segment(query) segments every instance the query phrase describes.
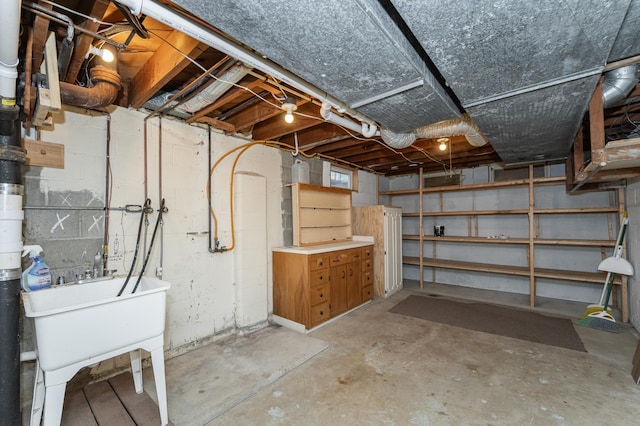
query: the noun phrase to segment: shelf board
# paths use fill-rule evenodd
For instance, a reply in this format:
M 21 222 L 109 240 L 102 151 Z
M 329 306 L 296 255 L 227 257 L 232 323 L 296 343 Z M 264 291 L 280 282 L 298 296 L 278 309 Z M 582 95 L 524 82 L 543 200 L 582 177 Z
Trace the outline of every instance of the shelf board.
M 606 273 L 602 272 L 593 272 L 571 271 L 552 269 L 540 268 L 536 268 L 534 273 L 537 279 L 538 278 L 558 279 L 562 280 L 584 282 L 589 283 L 604 284 Z M 621 285 L 621 279 L 618 275 L 614 280 L 614 284 Z
M 434 267 L 478 272 L 495 273 L 522 276 L 529 276 L 529 268 L 525 266 L 517 266 L 490 264 L 474 262 L 439 259 L 423 258 L 422 267 Z M 605 272 L 592 272 L 574 271 L 540 268 L 536 268 L 534 274 L 536 278 L 543 278 L 590 283 L 603 284 L 606 277 Z M 403 264 L 420 266 L 420 259 L 417 257 L 403 257 Z M 617 276 L 613 283 L 620 285 L 622 280 Z
M 444 186 L 436 187 L 423 188 L 423 193 L 462 191 L 487 190 L 523 186 L 529 186 L 529 179 L 517 179 L 517 180 L 476 184 Z M 552 177 L 534 178 L 533 183 L 539 186 L 544 185 L 554 185 L 565 184 L 566 179 L 563 175 L 559 177 Z M 380 190 L 379 195 L 388 195 L 395 196 L 417 194 L 421 191 L 418 189 L 407 189 L 405 190 L 381 191 Z
M 300 209 L 315 210 L 325 210 L 334 211 L 332 210 L 339 211 L 349 211 L 351 207 L 333 207 L 321 206 L 317 206 L 303 205 L 305 206 L 300 206 Z
M 529 238 L 507 238 L 503 239 L 499 238 L 477 237 L 453 236 L 448 236 L 438 237 L 430 235 L 428 236 L 423 236 L 423 241 L 427 241 L 458 242 L 481 243 L 513 244 L 529 244 Z M 415 236 L 417 240 L 419 236 Z
M 512 209 L 510 210 L 485 210 L 463 211 L 425 212 L 422 213 L 422 217 L 466 216 L 495 215 L 510 215 L 529 214 L 529 209 Z M 566 208 L 544 209 L 534 209 L 533 214 L 580 214 L 616 213 L 619 211 L 617 207 L 600 207 L 596 208 Z M 402 217 L 420 217 L 420 213 L 418 212 L 402 213 Z
M 393 195 L 391 196 L 400 195 L 411 195 L 420 193 L 419 189 L 407 189 L 405 190 L 399 190 L 385 191 L 381 191 L 380 190 L 379 195 Z
M 480 243 L 509 244 L 529 244 L 529 238 L 507 238 L 503 239 L 499 238 L 458 236 L 450 236 L 438 237 L 430 235 L 424 235 L 423 241 L 459 242 Z M 615 247 L 616 241 L 612 240 L 597 240 L 575 239 L 543 239 L 537 238 L 533 240 L 535 245 L 565 246 L 588 247 Z M 406 234 L 402 236 L 402 240 L 408 240 L 419 241 L 419 235 L 410 235 Z
M 513 209 L 511 210 L 487 210 L 465 211 L 432 212 L 423 212 L 422 216 L 425 217 L 448 216 L 469 216 L 492 215 L 513 215 L 528 214 L 528 209 Z M 419 216 L 419 213 L 410 213 L 407 215 L 412 215 Z
M 599 207 L 597 208 L 572 208 L 538 209 L 534 209 L 533 212 L 535 214 L 567 214 L 590 213 L 615 213 L 619 212 L 618 207 Z
M 582 246 L 605 247 L 613 247 L 617 244 L 615 240 L 596 240 L 574 239 L 544 239 L 536 238 L 534 240 L 534 244 L 541 245 L 573 246 Z
M 449 260 L 441 259 L 423 258 L 423 263 L 421 264 L 425 267 L 435 267 L 442 268 L 463 270 L 480 272 L 499 273 L 511 275 L 529 276 L 529 268 L 521 266 L 512 266 L 491 264 L 475 262 Z M 411 265 L 419 265 L 421 260 L 417 257 L 403 257 L 403 263 Z
M 300 229 L 320 229 L 337 228 L 341 228 L 348 227 L 351 225 L 349 224 L 343 224 L 339 225 L 318 225 L 312 226 L 310 225 L 300 226 Z

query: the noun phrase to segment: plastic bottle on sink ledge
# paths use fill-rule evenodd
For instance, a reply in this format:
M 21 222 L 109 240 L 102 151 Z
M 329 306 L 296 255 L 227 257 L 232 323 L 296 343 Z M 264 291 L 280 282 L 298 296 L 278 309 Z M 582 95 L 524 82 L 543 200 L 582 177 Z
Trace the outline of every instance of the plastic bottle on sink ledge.
M 51 287 L 51 274 L 49 269 L 40 255 L 43 250 L 40 246 L 36 245 L 23 246 L 23 256 L 29 254 L 29 256 L 32 261 L 31 265 L 22 273 L 22 287 L 24 291 L 35 291 Z

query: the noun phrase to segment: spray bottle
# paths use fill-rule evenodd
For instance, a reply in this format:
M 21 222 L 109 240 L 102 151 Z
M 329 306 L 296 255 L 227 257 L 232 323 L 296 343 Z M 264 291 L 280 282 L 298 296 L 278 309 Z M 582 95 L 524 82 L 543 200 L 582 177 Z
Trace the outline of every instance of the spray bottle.
M 22 273 L 22 287 L 24 291 L 33 291 L 51 287 L 51 276 L 49 268 L 39 254 L 43 251 L 41 247 L 37 245 L 29 245 L 23 247 L 22 257 L 28 254 L 32 261 L 31 265 Z

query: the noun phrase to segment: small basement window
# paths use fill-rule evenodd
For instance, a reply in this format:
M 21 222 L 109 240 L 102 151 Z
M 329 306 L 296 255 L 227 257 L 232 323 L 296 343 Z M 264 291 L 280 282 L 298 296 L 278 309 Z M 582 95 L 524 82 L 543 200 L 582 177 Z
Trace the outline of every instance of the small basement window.
M 323 185 L 326 186 L 341 188 L 353 190 L 357 190 L 357 171 L 342 167 L 337 166 L 327 162 L 325 162 L 323 166 Z

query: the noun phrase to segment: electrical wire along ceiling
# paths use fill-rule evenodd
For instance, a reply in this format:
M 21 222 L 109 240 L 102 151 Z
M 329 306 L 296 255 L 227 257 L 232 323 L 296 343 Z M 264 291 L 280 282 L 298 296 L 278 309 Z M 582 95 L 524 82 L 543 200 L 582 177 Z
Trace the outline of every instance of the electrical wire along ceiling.
M 143 107 L 192 122 L 205 123 L 231 134 L 238 133 L 260 140 L 272 140 L 299 149 L 308 155 L 320 155 L 375 172 L 390 174 L 468 167 L 495 162 L 514 164 L 565 159 L 582 124 L 596 86 L 610 64 L 639 55 L 640 0 L 546 0 L 519 2 L 506 0 L 450 2 L 442 0 L 340 0 L 283 2 L 279 0 L 206 2 L 191 0 L 165 2 L 128 0 L 117 3 L 68 1 L 44 2 L 53 12 L 71 15 L 77 24 L 105 38 L 101 41 L 85 31 L 75 36 L 76 45 L 115 45 L 121 83 L 126 89 L 114 102 L 124 106 Z M 613 104 L 625 103 L 628 122 L 634 122 L 636 71 L 635 64 L 628 88 Z M 91 75 L 87 61 L 84 74 L 72 60 L 65 81 L 74 82 Z M 86 19 L 66 11 L 75 9 L 95 19 Z M 610 86 L 617 88 L 624 77 L 619 73 Z M 439 150 L 441 138 L 448 138 L 448 149 Z M 63 27 L 50 15 L 51 26 Z

